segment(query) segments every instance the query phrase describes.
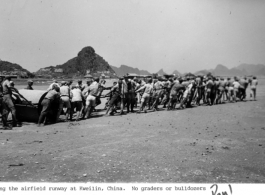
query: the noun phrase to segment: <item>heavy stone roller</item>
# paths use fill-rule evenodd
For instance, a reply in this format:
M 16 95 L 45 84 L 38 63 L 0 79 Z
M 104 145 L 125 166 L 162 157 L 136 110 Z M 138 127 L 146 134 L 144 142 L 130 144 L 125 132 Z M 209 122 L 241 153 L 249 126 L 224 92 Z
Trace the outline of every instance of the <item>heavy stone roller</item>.
M 31 90 L 21 89 L 20 91 L 19 89 L 19 94 L 13 93 L 12 97 L 14 102 L 17 113 L 17 118 L 19 121 L 32 122 L 38 122 L 38 120 L 42 107 L 41 103 L 47 93 L 47 91 L 41 90 Z M 51 113 L 50 114 L 50 118 L 52 121 L 56 120 L 56 112 L 57 114 L 59 104 L 58 101 L 54 101 L 52 105 Z

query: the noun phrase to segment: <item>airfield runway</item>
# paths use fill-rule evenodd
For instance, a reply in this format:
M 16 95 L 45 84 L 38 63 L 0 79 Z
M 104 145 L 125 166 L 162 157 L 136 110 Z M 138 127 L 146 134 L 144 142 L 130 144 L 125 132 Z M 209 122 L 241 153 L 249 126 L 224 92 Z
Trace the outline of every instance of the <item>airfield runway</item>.
M 35 124 L 24 123 L 22 128 L 15 128 L 11 131 L 4 131 L 0 129 L 0 181 L 33 182 L 144 182 L 183 183 L 187 182 L 206 183 L 210 182 L 227 183 L 265 183 L 265 177 L 265 85 L 258 85 L 258 101 L 250 101 L 210 106 L 201 106 L 182 110 L 150 112 L 146 114 L 129 114 L 121 116 L 100 117 L 105 112 L 101 112 L 87 120 L 76 122 L 59 123 L 38 128 Z

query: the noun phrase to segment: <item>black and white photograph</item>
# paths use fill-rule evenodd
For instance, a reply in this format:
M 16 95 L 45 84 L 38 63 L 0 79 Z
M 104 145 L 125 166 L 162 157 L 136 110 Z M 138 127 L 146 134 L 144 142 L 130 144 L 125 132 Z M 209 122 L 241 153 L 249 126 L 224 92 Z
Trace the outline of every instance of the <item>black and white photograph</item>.
M 172 184 L 208 184 L 208 194 L 236 194 L 232 184 L 265 184 L 265 7 L 265 1 L 261 0 L 57 0 L 0 0 L 0 138 L 0 193 L 5 191 L 3 185 L 23 182 L 40 184 L 81 183 L 99 184 L 99 188 L 91 185 L 87 191 L 101 191 L 100 185 L 111 184 L 103 192 L 127 191 L 120 184 L 156 184 L 151 187 L 139 188 L 137 192 L 161 190 L 159 185 Z M 21 191 L 42 191 L 39 187 L 24 187 Z M 226 192 L 218 191 L 217 184 L 225 185 Z M 171 194 L 184 190 L 182 186 L 173 188 Z M 204 191 L 203 186 L 193 190 Z

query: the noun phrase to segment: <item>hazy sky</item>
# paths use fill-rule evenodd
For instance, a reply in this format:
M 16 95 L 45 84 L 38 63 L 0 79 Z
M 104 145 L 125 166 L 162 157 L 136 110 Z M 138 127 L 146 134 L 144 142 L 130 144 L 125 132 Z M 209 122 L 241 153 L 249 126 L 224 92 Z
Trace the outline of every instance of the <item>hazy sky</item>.
M 92 46 L 96 52 L 112 65 L 117 66 L 124 64 L 141 69 L 145 69 L 151 72 L 156 72 L 162 68 L 169 73 L 176 69 L 182 72 L 194 71 L 213 68 L 219 63 L 231 68 L 242 63 L 265 64 L 265 1 L 261 0 L 0 0 L 0 59 L 18 64 L 31 71 L 35 71 L 43 67 L 61 64 L 74 57 L 84 46 Z

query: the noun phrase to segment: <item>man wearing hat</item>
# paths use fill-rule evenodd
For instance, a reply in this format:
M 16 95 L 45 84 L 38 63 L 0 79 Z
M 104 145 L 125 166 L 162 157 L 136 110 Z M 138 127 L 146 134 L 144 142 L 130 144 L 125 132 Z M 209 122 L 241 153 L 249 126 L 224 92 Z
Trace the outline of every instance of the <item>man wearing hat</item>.
M 13 123 L 13 127 L 20 126 L 22 125 L 18 123 L 16 116 L 16 110 L 11 97 L 12 93 L 11 89 L 12 87 L 10 83 L 11 79 L 10 75 L 5 78 L 5 80 L 2 85 L 3 89 L 3 113 L 4 120 L 8 121 L 7 120 L 7 119 L 9 111 L 11 111 Z
M 61 113 L 63 109 L 63 107 L 66 107 L 67 111 L 66 109 L 66 117 L 65 121 L 68 121 L 68 118 L 70 114 L 71 108 L 71 104 L 70 100 L 72 96 L 71 93 L 69 86 L 68 86 L 66 81 L 62 81 L 61 83 L 60 92 L 60 104 L 58 113 L 57 117 L 57 121 L 58 121 Z
M 32 80 L 28 80 L 27 84 L 28 82 L 28 84 L 26 88 L 25 89 L 29 90 L 33 90 L 32 85 L 33 85 L 33 81 Z

